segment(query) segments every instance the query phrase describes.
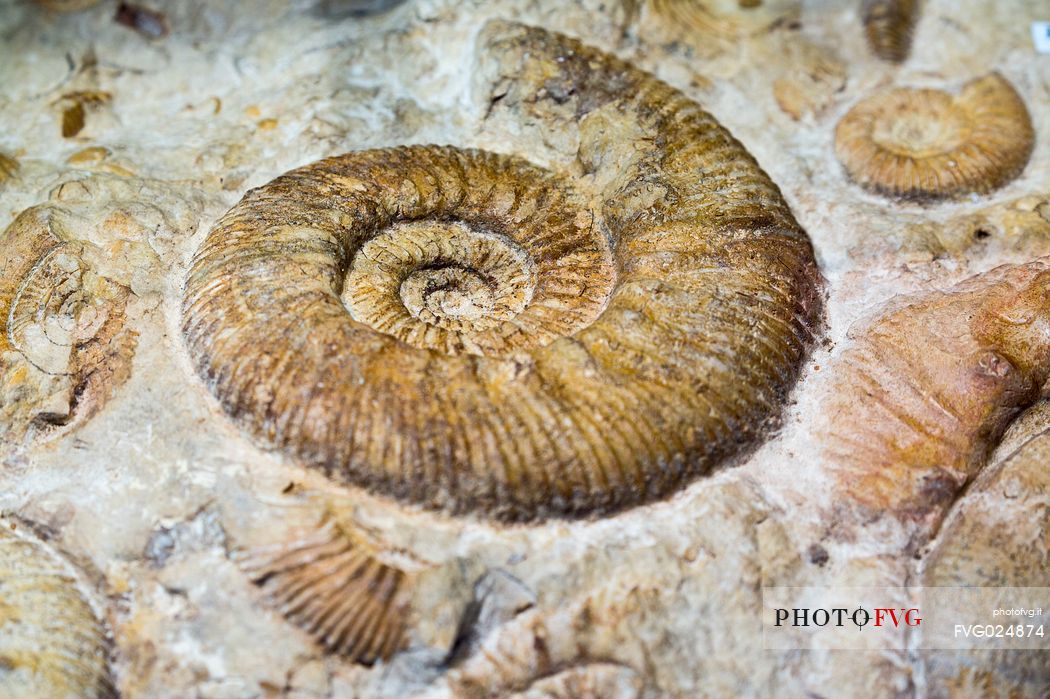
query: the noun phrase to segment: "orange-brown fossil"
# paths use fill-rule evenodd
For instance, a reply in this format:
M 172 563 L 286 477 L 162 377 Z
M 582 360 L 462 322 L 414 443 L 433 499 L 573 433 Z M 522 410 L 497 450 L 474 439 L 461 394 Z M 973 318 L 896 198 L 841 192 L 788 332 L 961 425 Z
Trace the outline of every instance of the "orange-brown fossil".
M 78 584 L 68 565 L 28 534 L 12 529 L 12 523 L 0 519 L 0 695 L 7 697 L 52 697 L 62 699 L 115 697 L 108 667 L 108 644 L 106 632 L 89 604 L 78 589 Z
M 800 3 L 794 0 L 651 0 L 652 7 L 656 14 L 670 23 L 687 28 L 691 32 L 708 38 L 719 39 L 738 37 L 756 34 L 767 29 L 775 23 L 799 15 Z
M 241 552 L 240 565 L 256 584 L 263 588 L 278 610 L 328 650 L 364 664 L 388 659 L 404 645 L 409 600 L 405 592 L 411 573 L 393 562 L 381 560 L 379 553 L 366 538 L 355 535 L 356 531 L 329 517 L 317 530 L 302 538 L 270 547 Z
M 1050 387 L 1050 263 L 1045 258 L 1026 264 L 999 268 L 966 281 L 946 291 L 905 298 L 860 333 L 855 345 L 844 351 L 826 412 L 829 423 L 831 467 L 843 496 L 873 513 L 886 512 L 935 525 L 966 482 L 981 468 L 1008 422 Z
M 130 376 L 130 360 L 137 336 L 126 326 L 124 309 L 130 292 L 126 287 L 96 273 L 83 256 L 83 244 L 63 239 L 47 206 L 25 210 L 0 237 L 3 247 L 0 256 L 0 399 L 0 441 L 20 439 L 27 429 L 48 429 L 87 419 L 103 406 L 112 391 Z
M 873 53 L 881 59 L 895 63 L 901 63 L 907 58 L 911 48 L 912 36 L 920 11 L 920 0 L 864 0 L 862 8 L 863 23 L 868 44 Z
M 510 521 L 609 512 L 665 495 L 756 440 L 777 413 L 794 380 L 820 312 L 819 279 L 810 244 L 774 184 L 738 142 L 698 105 L 646 73 L 562 35 L 496 22 L 483 33 L 484 55 L 494 55 L 503 77 L 500 107 L 552 108 L 580 135 L 578 159 L 590 176 L 572 177 L 544 170 L 516 157 L 448 147 L 420 146 L 350 153 L 294 170 L 251 192 L 216 224 L 195 256 L 184 295 L 184 330 L 195 364 L 227 412 L 259 438 L 337 480 L 411 502 Z
M 835 151 L 850 178 L 865 188 L 887 196 L 924 201 L 957 197 L 973 193 L 984 194 L 1001 187 L 1019 175 L 1027 163 L 1034 145 L 1034 130 L 1024 102 L 1010 83 L 996 72 L 967 83 L 956 96 L 940 90 L 900 88 L 866 98 L 853 107 L 838 124 L 835 136 Z
M 1 152 L 0 153 L 0 185 L 15 175 L 19 168 L 19 164 L 16 159 Z

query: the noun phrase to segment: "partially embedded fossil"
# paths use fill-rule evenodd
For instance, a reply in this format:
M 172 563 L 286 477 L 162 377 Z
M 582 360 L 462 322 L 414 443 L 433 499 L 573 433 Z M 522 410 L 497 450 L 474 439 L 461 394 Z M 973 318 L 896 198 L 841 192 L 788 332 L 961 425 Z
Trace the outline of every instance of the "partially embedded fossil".
M 364 664 L 387 659 L 403 647 L 405 639 L 407 598 L 405 592 L 408 575 L 401 566 L 381 561 L 376 548 L 354 530 L 329 517 L 319 528 L 300 539 L 242 553 L 240 563 L 249 576 L 268 593 L 281 613 L 308 633 L 327 649 Z
M 611 593 L 621 602 L 625 591 L 618 588 L 571 600 L 552 613 L 533 607 L 525 590 L 508 589 L 515 581 L 497 579 L 507 575 L 498 571 L 492 571 L 475 585 L 475 595 L 479 595 L 480 617 L 488 619 L 488 628 L 467 643 L 467 652 L 447 659 L 448 672 L 421 696 L 427 699 L 443 696 L 466 697 L 512 697 L 519 699 L 538 697 L 592 699 L 631 698 L 640 696 L 645 688 L 645 680 L 630 667 L 607 657 L 607 651 L 590 642 L 587 631 L 610 621 L 611 616 L 605 596 Z M 496 609 L 497 600 L 509 591 L 511 608 Z M 581 633 L 566 633 L 574 628 L 588 630 Z
M 773 95 L 779 107 L 794 120 L 798 121 L 810 115 L 819 114 L 832 102 L 834 95 L 843 89 L 846 81 L 846 66 L 831 50 L 792 38 L 784 40 L 778 49 L 792 58 L 784 64 L 783 75 L 773 82 Z
M 920 0 L 864 0 L 862 5 L 863 23 L 868 44 L 874 54 L 884 60 L 900 64 L 907 58 L 910 51 L 914 29 L 920 13 Z
M 970 489 L 968 498 L 957 508 L 939 536 L 936 546 L 924 562 L 924 585 L 940 587 L 965 586 L 992 587 L 1041 587 L 1050 579 L 1050 511 L 1047 507 L 1050 488 L 1050 431 L 1045 431 L 1028 441 L 1000 463 L 983 472 Z M 1026 516 L 1016 520 L 1007 502 L 1022 510 Z
M 799 14 L 800 4 L 797 0 L 650 0 L 655 13 L 669 22 L 686 28 L 691 32 L 704 37 L 720 39 L 751 35 L 766 30 L 775 23 Z
M 0 153 L 0 184 L 13 177 L 18 170 L 19 164 L 16 159 L 1 152 Z
M 977 473 L 1010 420 L 1047 390 L 1050 373 L 1050 261 L 1044 259 L 1025 264 L 999 268 L 970 279 L 947 291 L 899 299 L 892 308 L 859 333 L 858 342 L 843 353 L 826 414 L 832 472 L 844 498 L 874 513 L 888 513 L 935 527 L 964 484 Z
M 975 193 L 984 194 L 1003 186 L 1018 176 L 1026 166 L 1034 145 L 1034 130 L 1024 102 L 1010 83 L 996 72 L 967 83 L 956 96 L 940 90 L 900 88 L 866 98 L 853 107 L 838 124 L 835 135 L 835 150 L 849 177 L 865 188 L 886 196 L 923 201 L 953 198 Z
M 105 629 L 78 588 L 78 582 L 68 565 L 33 537 L 5 520 L 0 520 L 0 695 L 7 697 L 46 697 L 56 699 L 97 699 L 115 697 L 108 666 L 108 643 Z
M 194 362 L 226 411 L 258 438 L 337 480 L 416 504 L 510 521 L 611 512 L 666 495 L 756 441 L 781 409 L 820 317 L 819 279 L 810 244 L 775 186 L 740 144 L 696 103 L 644 72 L 565 36 L 523 26 L 494 22 L 483 33 L 484 50 L 512 80 L 500 96 L 500 104 L 551 105 L 579 135 L 579 159 L 590 178 L 547 172 L 519 158 L 451 147 L 420 146 L 349 153 L 295 170 L 250 193 L 218 222 L 196 254 L 185 289 L 183 327 Z
M 48 207 L 36 207 L 23 212 L 0 237 L 0 384 L 0 441 L 18 441 L 29 429 L 46 430 L 84 420 L 96 412 L 130 373 L 130 359 L 136 343 L 135 334 L 126 327 L 124 310 L 129 294 L 128 288 L 97 273 L 85 258 L 83 243 L 63 239 Z
M 1045 431 L 1023 444 L 1013 453 L 981 474 L 946 523 L 930 555 L 925 559 L 922 583 L 929 588 L 1044 588 L 1050 575 L 1050 431 Z M 928 681 L 937 696 L 1042 696 L 1050 683 L 1050 668 L 1046 661 L 1046 650 L 1031 645 L 1025 650 L 980 649 L 956 652 L 926 651 Z M 1045 617 L 1041 619 L 1036 615 L 1005 620 L 1039 625 Z M 1004 590 L 1006 605 L 1019 604 L 1016 590 Z

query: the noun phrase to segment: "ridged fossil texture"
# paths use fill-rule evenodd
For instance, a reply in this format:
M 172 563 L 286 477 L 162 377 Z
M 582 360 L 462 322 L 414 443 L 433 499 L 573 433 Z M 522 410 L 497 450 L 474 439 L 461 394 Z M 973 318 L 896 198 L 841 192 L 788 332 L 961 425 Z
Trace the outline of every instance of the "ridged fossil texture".
M 302 167 L 250 192 L 214 226 L 194 258 L 184 296 L 184 333 L 197 368 L 228 413 L 260 439 L 343 483 L 454 513 L 476 512 L 505 522 L 609 512 L 664 496 L 756 440 L 783 404 L 820 316 L 819 279 L 810 244 L 775 186 L 742 146 L 696 103 L 644 72 L 565 36 L 519 25 L 492 23 L 483 33 L 484 49 L 513 80 L 500 105 L 553 105 L 580 134 L 579 159 L 601 185 L 590 191 L 588 179 L 548 172 L 517 157 L 449 147 L 418 146 L 351 153 Z
M 330 518 L 308 536 L 269 547 L 242 552 L 239 556 L 241 567 L 267 594 L 276 609 L 328 650 L 363 664 L 386 660 L 403 647 L 406 637 L 408 602 L 406 591 L 411 574 L 399 566 L 380 560 L 374 548 L 368 542 Z
M 945 524 L 930 555 L 925 558 L 921 583 L 927 587 L 1002 588 L 1003 598 L 1017 594 L 1008 588 L 1042 587 L 1050 577 L 1050 432 L 1045 431 L 1026 442 L 1001 462 L 981 473 Z M 1046 650 L 1031 648 L 1024 650 L 984 649 L 956 652 L 926 651 L 927 681 L 934 696 L 1025 697 L 1044 696 L 1050 684 L 1050 666 L 1046 661 Z M 1039 615 L 1025 619 L 1025 623 L 1040 623 Z
M 1034 130 L 1024 102 L 1010 83 L 996 72 L 967 83 L 956 96 L 940 90 L 900 88 L 866 98 L 853 107 L 838 124 L 835 136 L 835 150 L 850 178 L 865 188 L 886 196 L 921 201 L 954 198 L 970 194 L 984 194 L 1001 187 L 1017 177 L 1026 166 L 1034 145 Z
M 779 21 L 799 15 L 800 3 L 795 0 L 650 0 L 652 8 L 657 15 L 669 23 L 686 28 L 689 32 L 700 36 L 723 39 L 740 37 L 760 33 Z
M 47 430 L 85 420 L 103 406 L 112 391 L 130 375 L 130 359 L 137 341 L 134 333 L 126 327 L 125 312 L 129 289 L 96 273 L 83 256 L 83 244 L 66 240 L 57 233 L 51 212 L 44 206 L 24 211 L 0 237 L 0 351 L 0 439 L 20 439 L 27 429 Z
M 982 473 L 939 536 L 936 547 L 924 562 L 924 585 L 937 587 L 974 586 L 1040 587 L 1050 578 L 1050 509 L 1046 507 L 1050 494 L 1050 430 L 1031 439 L 1000 464 Z M 1025 517 L 1016 519 L 1008 514 L 1011 506 L 1022 505 Z
M 867 41 L 872 52 L 881 59 L 895 63 L 901 63 L 906 60 L 910 52 L 914 30 L 920 14 L 920 0 L 864 0 L 862 6 L 863 24 Z
M 1025 264 L 999 268 L 971 279 L 947 291 L 905 298 L 860 333 L 856 344 L 843 353 L 831 403 L 823 411 L 833 426 L 828 449 L 843 496 L 875 512 L 886 512 L 935 524 L 966 482 L 977 473 L 1010 420 L 1040 397 L 1050 378 L 1050 262 L 1044 259 Z
M 108 642 L 104 628 L 78 589 L 76 580 L 64 562 L 29 535 L 13 531 L 9 522 L 0 520 L 0 695 L 7 697 L 47 697 L 51 699 L 92 699 L 115 696 L 108 669 Z

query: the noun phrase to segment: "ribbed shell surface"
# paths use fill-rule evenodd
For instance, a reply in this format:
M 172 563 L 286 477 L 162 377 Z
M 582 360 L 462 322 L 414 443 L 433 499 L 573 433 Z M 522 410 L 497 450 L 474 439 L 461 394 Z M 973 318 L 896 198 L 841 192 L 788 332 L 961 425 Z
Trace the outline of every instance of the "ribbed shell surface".
M 577 192 L 571 177 L 549 173 L 516 157 L 450 147 L 418 146 L 349 153 L 297 169 L 250 193 L 215 225 L 194 259 L 184 294 L 184 331 L 195 364 L 227 412 L 258 438 L 336 480 L 421 505 L 511 521 L 607 512 L 662 497 L 754 441 L 784 402 L 819 317 L 819 281 L 810 244 L 776 187 L 742 146 L 697 104 L 653 77 L 567 37 L 518 25 L 489 26 L 485 51 L 504 61 L 522 60 L 512 100 L 570 100 L 581 134 L 580 161 L 608 183 L 591 198 Z M 631 123 L 644 137 L 627 144 L 609 143 L 582 122 L 601 111 Z M 437 243 L 420 242 L 429 225 Z
M 65 564 L 49 551 L 29 538 L 12 532 L 6 523 L 0 523 L 0 697 L 47 697 L 53 699 L 90 699 L 115 696 L 109 679 L 106 635 Z

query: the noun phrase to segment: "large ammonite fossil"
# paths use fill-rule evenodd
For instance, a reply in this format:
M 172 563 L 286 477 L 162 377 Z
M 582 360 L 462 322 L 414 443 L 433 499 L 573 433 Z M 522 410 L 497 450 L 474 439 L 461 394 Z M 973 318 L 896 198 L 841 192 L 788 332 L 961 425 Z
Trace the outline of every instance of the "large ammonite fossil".
M 77 581 L 66 563 L 28 535 L 12 531 L 9 521 L 0 520 L 0 697 L 52 697 L 56 699 L 98 699 L 116 696 L 108 668 L 108 643 L 105 630 L 88 603 L 77 588 Z
M 987 193 L 1008 183 L 1023 171 L 1034 147 L 1034 130 L 1024 102 L 1010 83 L 996 72 L 967 83 L 956 96 L 940 90 L 900 88 L 871 96 L 854 106 L 838 124 L 835 136 L 835 150 L 850 178 L 865 188 L 887 196 L 924 201 Z
M 350 153 L 296 169 L 249 193 L 215 225 L 194 258 L 184 294 L 184 330 L 194 362 L 226 411 L 261 440 L 342 482 L 425 506 L 513 521 L 608 512 L 663 496 L 755 440 L 779 408 L 793 382 L 819 314 L 819 279 L 811 247 L 778 190 L 740 143 L 690 99 L 649 75 L 565 36 L 498 22 L 488 27 L 483 55 L 498 57 L 505 77 L 499 104 L 535 109 L 548 105 L 578 130 L 584 177 L 548 172 L 517 157 L 449 147 L 419 146 Z

